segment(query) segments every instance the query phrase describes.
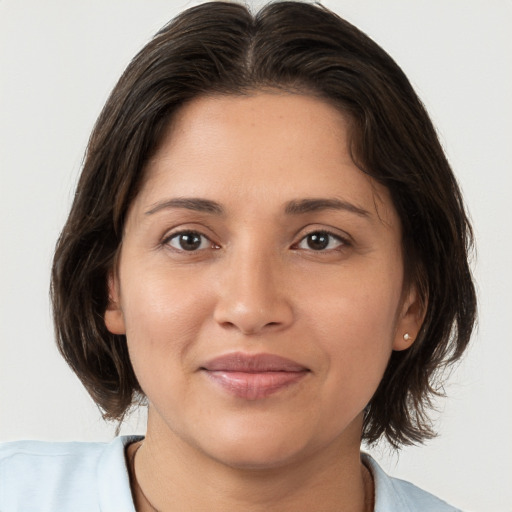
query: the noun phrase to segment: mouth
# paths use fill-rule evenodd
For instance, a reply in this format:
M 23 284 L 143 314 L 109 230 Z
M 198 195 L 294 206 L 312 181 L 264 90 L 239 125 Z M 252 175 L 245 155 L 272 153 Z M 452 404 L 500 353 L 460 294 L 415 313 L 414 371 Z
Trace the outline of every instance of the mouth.
M 289 359 L 270 354 L 259 354 L 251 355 L 240 353 L 233 353 L 210 360 L 199 369 L 212 381 L 227 393 L 246 400 L 257 400 L 265 398 L 297 383 L 310 373 L 309 369 L 298 363 Z

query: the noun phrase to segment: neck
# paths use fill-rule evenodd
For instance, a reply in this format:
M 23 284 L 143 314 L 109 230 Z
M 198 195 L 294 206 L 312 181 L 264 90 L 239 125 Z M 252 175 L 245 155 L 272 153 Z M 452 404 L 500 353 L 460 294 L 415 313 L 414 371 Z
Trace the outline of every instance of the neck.
M 166 429 L 165 434 L 158 425 L 149 420 L 147 437 L 140 446 L 132 445 L 128 452 L 130 458 L 138 448 L 134 464 L 132 485 L 137 512 L 154 511 L 165 512 L 179 510 L 223 512 L 237 510 L 295 512 L 318 510 L 319 505 L 324 512 L 364 512 L 373 510 L 373 485 L 369 472 L 360 463 L 359 442 L 348 445 L 344 440 L 338 440 L 321 450 L 267 467 L 234 467 L 210 457 Z

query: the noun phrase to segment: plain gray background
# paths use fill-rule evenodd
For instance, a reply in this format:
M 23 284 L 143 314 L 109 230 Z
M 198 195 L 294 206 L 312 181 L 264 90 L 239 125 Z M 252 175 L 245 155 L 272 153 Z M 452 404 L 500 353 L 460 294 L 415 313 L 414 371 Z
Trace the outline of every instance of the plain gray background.
M 49 272 L 53 246 L 67 214 L 89 133 L 113 85 L 131 58 L 154 33 L 180 10 L 200 2 L 152 0 L 90 0 L 86 2 L 57 0 L 0 0 L 0 277 L 0 441 L 27 438 L 54 440 L 110 440 L 115 426 L 103 423 L 94 404 L 54 349 L 48 298 Z M 480 296 L 480 323 L 467 358 L 452 375 L 446 389 L 449 399 L 438 402 L 442 414 L 436 423 L 441 436 L 426 446 L 404 449 L 398 458 L 383 446 L 371 450 L 389 473 L 410 480 L 467 511 L 512 512 L 512 432 L 512 339 L 509 327 L 512 315 L 511 149 L 512 145 L 512 2 L 508 0 L 329 0 L 322 3 L 360 27 L 386 49 L 404 69 L 429 110 L 460 182 L 473 220 L 477 238 L 478 258 L 474 266 Z M 121 432 L 143 432 L 144 413 L 133 415 Z

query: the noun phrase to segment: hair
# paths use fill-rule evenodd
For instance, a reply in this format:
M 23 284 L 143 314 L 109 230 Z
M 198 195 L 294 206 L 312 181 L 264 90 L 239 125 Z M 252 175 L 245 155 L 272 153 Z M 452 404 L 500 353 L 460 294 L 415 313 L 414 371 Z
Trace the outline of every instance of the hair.
M 472 245 L 472 233 L 459 188 L 427 113 L 402 70 L 386 52 L 360 30 L 322 6 L 296 2 L 275 2 L 253 15 L 244 5 L 228 2 L 210 2 L 186 10 L 164 27 L 132 60 L 109 97 L 91 135 L 71 212 L 57 243 L 52 272 L 53 313 L 59 350 L 100 408 L 105 419 L 121 421 L 128 410 L 144 396 L 130 363 L 125 336 L 109 333 L 103 320 L 108 303 L 108 275 L 113 269 L 121 244 L 127 209 L 141 188 L 146 163 L 155 151 L 174 113 L 185 103 L 203 95 L 227 94 L 242 95 L 270 89 L 316 95 L 335 106 L 350 118 L 352 157 L 360 169 L 388 188 L 402 224 L 405 281 L 415 286 L 425 307 L 425 319 L 415 342 L 406 350 L 393 352 L 382 380 L 364 413 L 363 439 L 372 444 L 384 436 L 394 447 L 420 442 L 435 435 L 427 413 L 442 390 L 442 370 L 459 359 L 468 345 L 476 316 L 476 297 L 468 260 Z

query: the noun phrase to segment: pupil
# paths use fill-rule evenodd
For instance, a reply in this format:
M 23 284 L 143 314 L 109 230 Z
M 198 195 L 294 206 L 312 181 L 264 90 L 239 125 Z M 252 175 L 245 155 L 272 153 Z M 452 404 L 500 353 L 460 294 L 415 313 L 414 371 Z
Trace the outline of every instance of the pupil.
M 197 234 L 191 233 L 189 234 L 181 234 L 179 239 L 180 245 L 184 250 L 190 251 L 195 250 L 199 248 L 201 244 L 201 237 Z
M 328 246 L 329 242 L 329 235 L 324 233 L 315 233 L 309 235 L 307 242 L 310 249 L 315 250 L 320 250 L 324 249 Z

